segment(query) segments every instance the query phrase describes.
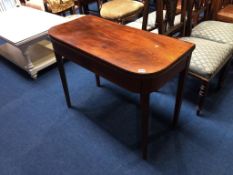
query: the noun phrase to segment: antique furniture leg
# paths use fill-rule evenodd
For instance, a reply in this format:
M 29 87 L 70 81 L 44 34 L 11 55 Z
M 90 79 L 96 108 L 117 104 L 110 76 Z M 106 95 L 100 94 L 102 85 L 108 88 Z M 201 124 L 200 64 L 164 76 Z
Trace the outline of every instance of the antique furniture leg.
M 179 77 L 176 96 L 176 101 L 175 106 L 173 119 L 172 126 L 175 127 L 176 127 L 178 123 L 180 110 L 182 102 L 183 90 L 184 88 L 185 78 L 187 74 L 188 70 L 188 66 L 187 64 L 185 71 L 184 69 L 181 73 L 180 71 Z M 190 55 L 189 57 L 191 57 Z M 189 62 L 188 63 L 189 65 Z
M 70 97 L 68 87 L 65 73 L 64 68 L 63 60 L 62 56 L 61 56 L 56 53 L 55 54 L 58 66 L 60 76 L 64 92 L 66 100 L 67 105 L 70 109 L 71 105 Z
M 141 140 L 142 147 L 141 145 L 142 151 L 142 156 L 144 160 L 146 160 L 148 156 L 147 157 L 148 141 L 148 133 L 149 127 L 148 129 L 149 125 L 149 98 L 150 94 L 148 93 L 142 93 L 144 92 L 140 93 L 140 103 L 142 115 L 141 120 L 142 134 L 141 138 L 142 136 L 142 142 Z
M 27 62 L 27 66 L 24 68 L 26 68 L 28 73 L 30 74 L 33 79 L 36 79 L 38 74 L 37 75 L 37 71 L 34 70 L 34 66 L 31 60 L 28 55 L 29 55 L 27 52 L 28 48 L 29 50 L 31 46 L 30 45 L 28 46 L 22 46 L 20 49 L 22 53 L 22 54 L 26 60 Z
M 218 82 L 218 89 L 221 89 L 223 87 L 226 75 L 228 71 L 231 61 L 231 58 L 228 62 L 227 64 L 226 62 L 226 64 L 221 71 L 220 74 Z
M 96 82 L 96 86 L 99 87 L 101 86 L 100 82 L 100 78 L 98 74 L 95 74 Z
M 196 114 L 199 115 L 201 114 L 201 111 L 204 105 L 204 100 L 207 95 L 208 91 L 209 83 L 209 81 L 204 81 L 204 79 L 200 87 L 199 94 L 199 100 L 197 108 L 197 110 Z

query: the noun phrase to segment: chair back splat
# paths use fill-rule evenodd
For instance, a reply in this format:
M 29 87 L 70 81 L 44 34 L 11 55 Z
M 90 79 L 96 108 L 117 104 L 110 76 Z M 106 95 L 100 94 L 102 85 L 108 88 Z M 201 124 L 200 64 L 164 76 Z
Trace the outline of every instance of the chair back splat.
M 211 4 L 211 0 L 189 0 L 187 6 L 187 15 L 186 32 L 186 36 L 189 36 L 191 33 L 193 27 L 199 23 L 205 20 L 209 19 L 210 13 Z
M 134 0 L 114 0 L 103 3 L 101 3 L 100 8 L 100 16 L 106 19 L 108 19 L 119 23 L 124 24 L 128 21 L 131 21 L 136 18 L 140 16 L 144 8 L 144 0 L 140 1 Z
M 143 17 L 142 26 L 142 30 L 147 30 L 148 19 L 149 11 L 149 0 L 145 0 L 142 2 L 144 2 Z
M 156 23 L 158 26 L 159 33 L 162 34 L 168 35 L 170 36 L 176 34 L 178 31 L 180 35 L 183 36 L 185 32 L 185 23 L 187 3 L 187 0 L 182 0 L 181 5 L 181 10 L 180 14 L 178 14 L 177 13 L 177 8 L 178 0 L 156 0 L 156 15 L 157 13 Z M 178 15 L 180 15 L 178 24 L 175 20 L 177 16 Z
M 65 0 L 67 1 L 61 0 L 45 0 L 44 3 L 46 11 L 50 11 L 50 9 L 52 13 L 65 16 L 65 14 L 68 10 L 70 13 L 71 14 L 75 14 L 74 6 L 75 4 L 74 5 L 74 0 Z

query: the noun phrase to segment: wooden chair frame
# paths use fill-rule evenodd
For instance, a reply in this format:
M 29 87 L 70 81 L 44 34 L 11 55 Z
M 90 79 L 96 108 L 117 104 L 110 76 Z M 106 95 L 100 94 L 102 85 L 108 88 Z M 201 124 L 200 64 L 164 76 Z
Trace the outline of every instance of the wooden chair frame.
M 209 0 L 187 0 L 189 1 L 184 0 L 182 3 L 186 7 L 182 9 L 187 12 L 187 22 L 183 18 L 183 24 L 182 22 L 180 28 L 176 28 L 178 29 L 182 29 L 182 24 L 183 25 L 186 26 L 186 36 L 190 36 L 193 25 L 198 23 L 206 19 L 208 19 L 209 9 L 210 11 L 210 5 L 211 5 Z M 173 35 L 175 30 L 176 31 L 177 31 L 172 24 L 174 24 L 175 9 L 176 5 L 176 0 L 172 3 L 171 1 L 163 0 L 157 0 L 157 22 L 159 29 L 159 33 L 162 34 L 169 35 Z M 201 81 L 201 84 L 199 92 L 199 98 L 197 108 L 197 115 L 200 115 L 202 109 L 204 104 L 204 100 L 208 93 L 209 84 L 212 79 L 216 76 L 216 74 L 220 73 L 218 85 L 219 89 L 223 84 L 228 67 L 231 60 L 230 58 L 231 57 L 227 58 L 225 63 L 218 67 L 218 70 L 214 71 L 217 72 L 211 76 L 212 77 L 207 78 L 193 72 L 189 71 L 189 75 L 190 75 Z M 168 2 L 170 6 L 174 6 L 171 8 L 167 8 L 167 9 L 169 13 L 167 15 L 166 13 L 166 18 L 164 21 L 162 12 L 164 7 L 164 2 Z M 182 15 L 185 15 L 185 12 L 182 12 Z
M 219 89 L 223 86 L 225 79 L 225 77 L 231 61 L 230 57 L 232 56 L 230 55 L 226 62 L 225 62 L 215 71 L 216 73 L 211 76 L 212 77 L 206 78 L 195 73 L 189 72 L 189 76 L 190 75 L 196 78 L 201 81 L 201 84 L 199 92 L 199 97 L 197 109 L 197 115 L 200 115 L 204 105 L 204 100 L 208 93 L 209 86 L 210 82 L 216 75 L 220 73 L 219 79 L 218 82 L 218 89 Z M 199 15 L 196 17 L 200 20 L 197 21 L 198 23 L 207 19 L 208 19 L 211 5 L 211 2 L 208 0 L 190 0 L 189 3 L 187 15 L 188 18 L 187 23 L 186 32 L 186 36 L 189 36 L 191 33 L 193 25 L 192 16 L 193 16 L 193 12 L 199 12 L 194 15 Z M 205 12 L 204 16 L 201 16 L 201 12 Z M 198 6 L 194 5 L 196 4 L 201 4 Z M 195 9 L 196 10 L 191 10 L 191 9 Z
M 192 28 L 196 25 L 201 22 L 209 19 L 210 17 L 211 0 L 190 0 L 189 2 L 188 0 L 187 11 L 187 15 L 186 32 L 186 36 L 189 36 L 191 34 Z
M 177 8 L 178 0 L 156 0 L 156 14 L 157 12 L 156 22 L 160 34 L 164 34 L 170 36 L 172 36 L 178 32 L 180 32 L 180 36 L 184 36 L 185 32 L 186 20 L 185 18 L 186 16 L 187 0 L 182 0 L 181 3 L 181 20 L 179 24 L 178 25 L 174 25 L 176 14 L 177 16 Z M 163 19 L 164 14 L 163 10 L 166 9 L 165 19 Z
M 211 10 L 210 13 L 211 19 L 218 20 L 218 12 L 222 9 L 224 9 L 227 5 L 232 4 L 233 4 L 233 0 L 212 0 Z M 228 22 L 227 20 L 226 22 Z
M 69 8 L 64 10 L 65 11 L 62 11 L 54 14 L 60 15 L 63 16 L 67 15 L 64 13 L 69 12 L 71 13 L 69 14 L 75 14 L 75 7 L 73 6 Z M 45 12 L 46 11 L 52 13 L 50 9 L 49 8 L 49 2 L 48 2 L 45 0 L 44 1 Z M 61 1 L 63 0 L 59 0 Z
M 157 16 L 155 20 L 155 26 L 148 31 L 151 31 L 158 28 L 160 29 L 158 30 L 162 30 L 158 33 L 164 33 L 164 31 L 166 27 L 167 24 L 169 23 L 169 25 L 174 26 L 171 21 L 169 22 L 169 19 L 166 19 L 163 23 L 163 25 L 159 27 L 158 25 L 162 25 L 157 21 L 163 20 L 163 14 L 162 10 L 172 8 L 172 5 L 169 5 L 169 2 L 172 3 L 174 3 L 174 1 L 168 1 L 167 0 L 167 5 L 162 1 L 164 0 L 155 0 L 154 7 L 156 15 Z M 146 30 L 147 32 L 147 23 L 150 9 L 149 11 L 149 9 L 151 6 L 149 0 L 144 0 L 144 6 L 143 17 L 142 30 Z M 171 19 L 170 20 L 174 20 L 175 19 L 175 15 L 182 14 L 184 14 L 181 16 L 185 16 L 186 10 L 187 9 L 181 9 L 177 10 L 177 8 L 175 9 L 169 9 L 172 10 L 172 14 L 167 17 Z M 186 3 L 186 1 L 180 0 L 175 0 L 175 2 L 176 5 L 181 4 L 181 7 L 185 6 L 181 3 Z M 183 24 L 179 25 L 181 26 L 177 26 L 176 25 L 177 29 L 175 28 L 173 29 L 174 31 L 167 34 L 168 35 L 172 35 L 172 33 L 176 33 L 179 29 Z M 185 23 L 185 18 L 186 17 L 182 18 L 182 23 Z M 161 11 L 159 14 L 157 12 L 158 10 Z M 169 7 L 166 7 L 167 6 Z

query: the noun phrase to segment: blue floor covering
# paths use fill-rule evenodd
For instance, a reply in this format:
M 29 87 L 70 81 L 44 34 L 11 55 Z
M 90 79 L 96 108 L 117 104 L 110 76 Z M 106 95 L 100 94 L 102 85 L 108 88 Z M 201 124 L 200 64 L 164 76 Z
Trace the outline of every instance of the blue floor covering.
M 170 128 L 172 116 L 177 79 L 170 81 L 159 92 L 151 94 L 151 103 L 149 157 L 148 161 L 142 160 L 140 154 L 140 113 L 137 94 L 131 93 L 117 86 L 106 80 L 101 79 L 102 87 L 98 89 L 95 85 L 94 74 L 70 62 L 65 64 L 73 108 L 67 109 L 60 79 L 55 65 L 39 73 L 38 80 L 32 80 L 29 75 L 4 59 L 0 57 L 0 175 L 198 175 L 233 175 L 233 65 L 231 67 L 224 86 L 221 90 L 216 91 L 216 79 L 212 82 L 209 95 L 206 100 L 205 110 L 202 117 L 196 116 L 195 112 L 199 82 L 189 77 L 186 82 L 183 104 L 180 116 L 179 126 L 175 129 Z

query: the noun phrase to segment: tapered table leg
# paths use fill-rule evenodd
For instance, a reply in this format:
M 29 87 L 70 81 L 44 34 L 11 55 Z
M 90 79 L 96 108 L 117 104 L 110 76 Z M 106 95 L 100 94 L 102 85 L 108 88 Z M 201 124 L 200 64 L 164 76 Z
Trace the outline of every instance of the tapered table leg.
M 58 66 L 58 68 L 62 84 L 66 100 L 67 105 L 70 109 L 71 105 L 71 104 L 69 92 L 66 78 L 64 67 L 62 56 L 59 55 L 55 53 L 56 58 Z
M 147 93 L 141 93 L 140 96 L 140 104 L 142 115 L 141 121 L 142 133 L 142 138 L 141 142 L 142 154 L 143 159 L 146 160 L 148 156 L 147 157 L 148 143 L 148 135 L 149 131 L 148 133 L 149 127 L 148 129 L 149 125 L 149 95 L 151 94 Z
M 181 72 L 180 71 L 179 77 L 176 96 L 176 101 L 175 106 L 173 119 L 172 126 L 175 127 L 176 127 L 178 123 L 180 110 L 182 102 L 183 91 L 184 87 L 185 78 L 187 74 L 188 70 L 188 66 L 189 67 L 187 64 L 186 69 Z
M 100 84 L 100 78 L 98 74 L 95 74 L 96 82 L 96 86 L 98 87 L 102 86 Z

